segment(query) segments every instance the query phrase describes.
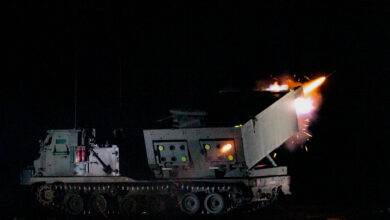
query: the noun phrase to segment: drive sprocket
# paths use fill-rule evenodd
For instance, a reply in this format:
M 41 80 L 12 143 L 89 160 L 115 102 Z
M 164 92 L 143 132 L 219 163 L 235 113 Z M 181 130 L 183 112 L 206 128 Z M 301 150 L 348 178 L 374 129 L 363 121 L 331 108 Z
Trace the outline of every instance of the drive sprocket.
M 52 185 L 44 184 L 37 188 L 36 197 L 37 197 L 37 201 L 44 206 L 49 206 L 53 202 L 55 195 L 54 196 L 54 191 L 51 186 Z

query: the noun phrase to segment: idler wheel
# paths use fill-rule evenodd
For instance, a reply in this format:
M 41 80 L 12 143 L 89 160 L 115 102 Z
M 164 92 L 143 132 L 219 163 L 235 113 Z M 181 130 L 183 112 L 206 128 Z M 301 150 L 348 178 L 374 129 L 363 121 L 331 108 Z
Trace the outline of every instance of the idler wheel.
M 190 215 L 196 214 L 199 210 L 200 206 L 200 202 L 198 197 L 196 194 L 192 193 L 187 193 L 181 197 L 179 202 L 182 213 L 183 212 Z
M 204 206 L 207 212 L 211 213 L 212 214 L 220 214 L 224 211 L 225 207 L 225 201 L 223 197 L 218 193 L 211 193 L 207 195 L 204 200 Z
M 82 213 L 84 209 L 84 202 L 81 196 L 77 194 L 66 194 L 64 202 L 66 207 L 70 214 L 74 215 L 78 215 Z
M 89 201 L 89 204 L 91 208 L 94 213 L 99 214 L 105 215 L 105 211 L 107 210 L 107 201 L 103 195 L 99 194 L 95 194 L 93 195 L 92 195 Z

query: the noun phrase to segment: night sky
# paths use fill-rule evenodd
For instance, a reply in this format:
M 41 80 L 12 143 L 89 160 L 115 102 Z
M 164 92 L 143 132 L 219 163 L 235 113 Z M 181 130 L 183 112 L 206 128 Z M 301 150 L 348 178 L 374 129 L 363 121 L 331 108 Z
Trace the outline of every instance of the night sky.
M 98 4 L 93 1 L 73 5 L 64 1 L 53 4 L 19 2 L 7 5 L 1 27 L 2 33 L 1 51 L 5 62 L 1 65 L 0 96 L 0 149 L 1 175 L 0 182 L 1 208 L 16 207 L 22 197 L 18 192 L 19 171 L 38 157 L 38 140 L 43 138 L 47 129 L 74 128 L 74 84 L 76 76 L 78 87 L 78 127 L 95 127 L 102 136 L 108 135 L 113 128 L 125 128 L 128 140 L 126 146 L 121 146 L 121 168 L 128 177 L 147 178 L 142 129 L 159 127 L 155 121 L 166 116 L 169 108 L 190 101 L 195 105 L 200 104 L 205 97 L 222 89 L 251 90 L 258 80 L 280 75 L 317 76 L 336 71 L 321 88 L 324 101 L 317 120 L 311 127 L 314 138 L 308 143 L 309 151 L 284 152 L 285 164 L 289 166 L 295 199 L 301 203 L 359 207 L 390 207 L 389 193 L 390 175 L 389 121 L 390 45 L 390 6 L 363 1 L 332 4 L 325 1 L 320 2 L 304 1 L 300 3 L 277 1 L 263 3 L 252 1 L 242 4 L 231 1 L 157 4 L 149 2 L 128 5 L 110 4 Z

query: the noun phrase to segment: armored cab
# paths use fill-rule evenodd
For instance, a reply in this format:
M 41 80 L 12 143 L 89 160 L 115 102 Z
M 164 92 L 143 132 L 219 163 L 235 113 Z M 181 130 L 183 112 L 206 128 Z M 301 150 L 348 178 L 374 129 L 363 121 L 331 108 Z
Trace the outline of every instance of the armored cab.
M 69 129 L 65 130 L 48 130 L 44 141 L 40 143 L 39 158 L 34 161 L 33 166 L 28 168 L 23 171 L 21 180 L 23 184 L 28 184 L 41 181 L 63 181 L 60 177 L 70 180 L 70 177 L 112 177 L 119 176 L 119 149 L 116 145 L 100 146 L 95 143 L 95 130 L 87 129 Z

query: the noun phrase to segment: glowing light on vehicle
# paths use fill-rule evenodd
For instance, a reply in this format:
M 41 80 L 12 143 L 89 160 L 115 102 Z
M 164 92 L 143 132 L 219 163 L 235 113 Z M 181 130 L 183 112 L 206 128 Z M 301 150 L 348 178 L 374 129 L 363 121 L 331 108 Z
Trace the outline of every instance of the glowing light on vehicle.
M 80 147 L 76 149 L 75 162 L 77 163 L 79 162 L 83 162 L 87 161 L 86 152 L 86 151 L 85 147 Z
M 232 144 L 227 144 L 223 146 L 221 150 L 222 152 L 226 152 L 230 150 L 232 148 Z
M 76 163 L 80 162 L 81 154 L 81 153 L 80 149 L 77 149 L 76 152 L 76 156 L 75 161 Z
M 81 151 L 81 161 L 83 162 L 87 161 L 84 159 L 86 159 L 85 154 L 86 150 L 85 152 L 85 148 L 82 148 Z

